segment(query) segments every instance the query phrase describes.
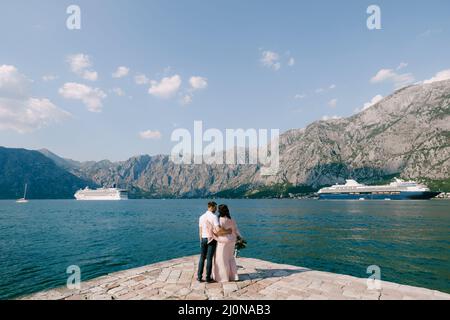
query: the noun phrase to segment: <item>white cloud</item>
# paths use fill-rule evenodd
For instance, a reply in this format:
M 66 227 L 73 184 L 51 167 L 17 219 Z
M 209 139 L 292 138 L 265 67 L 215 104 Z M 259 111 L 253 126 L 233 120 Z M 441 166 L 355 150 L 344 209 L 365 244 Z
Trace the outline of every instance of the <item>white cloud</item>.
M 419 38 L 427 37 L 437 34 L 442 33 L 443 30 L 441 29 L 429 29 L 423 32 L 418 35 Z
M 127 76 L 129 73 L 130 69 L 124 66 L 121 66 L 117 68 L 117 69 L 112 75 L 113 78 L 121 78 Z
M 395 69 L 400 70 L 407 67 L 409 64 L 404 62 L 401 62 L 397 68 Z
M 102 108 L 102 100 L 106 98 L 107 96 L 101 89 L 95 88 L 90 87 L 83 84 L 75 83 L 65 83 L 64 86 L 59 89 L 59 94 L 65 98 L 70 99 L 81 100 L 85 104 L 89 111 L 94 112 L 101 112 Z
M 89 56 L 81 53 L 80 54 L 76 54 L 70 55 L 67 57 L 67 61 L 69 64 L 71 71 L 78 74 L 79 73 L 92 66 L 92 64 Z
M 324 88 L 323 87 L 319 88 L 318 87 L 315 91 L 316 94 L 321 94 L 330 90 L 332 90 L 336 89 L 337 86 L 334 84 L 332 84 Z
M 52 75 L 53 74 L 50 74 L 42 76 L 42 80 L 46 82 L 52 81 L 58 79 L 58 76 Z
M 87 70 L 92 67 L 92 63 L 90 58 L 88 55 L 81 53 L 77 54 L 69 55 L 66 60 L 69 64 L 71 71 L 84 79 L 92 81 L 96 81 L 98 78 L 98 72 L 91 70 Z
M 14 99 L 0 98 L 0 130 L 12 130 L 21 133 L 27 133 L 42 128 L 70 117 L 70 113 L 64 110 L 59 108 L 48 99 L 30 98 L 24 100 Z
M 295 59 L 292 57 L 290 57 L 288 61 L 288 66 L 294 66 L 295 64 Z
M 326 115 L 322 117 L 323 122 L 324 121 L 333 120 L 337 120 L 343 118 L 341 117 L 336 115 L 330 116 Z
M 143 139 L 159 139 L 163 136 L 162 135 L 159 131 L 145 130 L 147 131 L 141 131 L 139 134 L 139 136 Z
M 11 65 L 0 65 L 0 93 L 2 97 L 17 98 L 27 97 L 29 91 L 29 87 L 32 81 L 22 74 L 18 72 L 17 68 Z
M 140 85 L 144 85 L 149 83 L 151 81 L 143 74 L 138 74 L 136 75 L 135 75 L 134 79 L 136 84 Z
M 327 91 L 336 89 L 337 86 L 334 84 L 332 84 L 327 87 L 323 88 L 317 88 L 315 91 L 316 94 L 321 94 Z
M 182 98 L 180 99 L 180 103 L 183 105 L 188 105 L 192 103 L 193 101 L 194 92 L 200 90 L 206 89 L 208 86 L 208 79 L 204 77 L 196 76 L 191 76 L 189 80 L 190 87 L 184 91 Z
M 435 74 L 435 76 L 430 79 L 424 81 L 423 83 L 425 84 L 429 84 L 440 81 L 449 80 L 450 78 L 450 69 L 446 69 L 448 70 L 443 70 Z
M 294 57 L 292 57 L 290 51 L 287 51 L 283 57 L 281 57 L 279 53 L 273 51 L 267 50 L 266 51 L 262 51 L 260 59 L 260 61 L 263 66 L 273 70 L 276 71 L 280 70 L 282 66 L 282 61 L 289 67 L 293 67 L 296 63 L 296 61 Z M 262 50 L 261 47 L 260 50 Z
M 148 91 L 151 95 L 161 98 L 166 99 L 171 97 L 175 94 L 177 93 L 180 88 L 181 84 L 181 78 L 179 75 L 175 75 L 171 77 L 166 77 L 164 78 L 159 82 L 152 80 L 151 82 L 151 86 Z
M 371 107 L 379 102 L 383 99 L 383 96 L 381 95 L 376 95 L 368 102 L 364 103 L 363 107 L 361 108 L 356 108 L 354 111 L 354 113 L 358 113 L 367 109 Z
M 379 83 L 388 81 L 393 83 L 395 88 L 400 88 L 412 83 L 415 79 L 413 75 L 410 73 L 401 74 L 397 74 L 394 70 L 390 69 L 380 69 L 375 76 L 370 79 L 371 83 Z
M 192 76 L 189 81 L 190 84 L 192 89 L 194 90 L 198 90 L 207 88 L 208 85 L 207 78 L 196 76 Z
M 193 100 L 192 95 L 188 94 L 186 94 L 181 100 L 181 104 L 183 105 L 187 105 L 191 104 Z
M 368 102 L 363 105 L 363 109 L 361 110 L 365 110 L 381 101 L 383 98 L 383 96 L 381 95 L 377 95 L 375 96 L 371 99 L 372 100 Z
M 281 68 L 280 57 L 278 53 L 271 51 L 263 51 L 262 54 L 260 61 L 261 62 L 263 66 L 267 67 L 275 71 L 277 71 Z
M 94 71 L 84 71 L 82 75 L 82 77 L 86 80 L 92 81 L 96 81 L 98 78 L 98 73 Z
M 118 87 L 114 88 L 112 90 L 113 94 L 114 93 L 118 96 L 125 96 L 125 93 L 123 89 Z
M 294 99 L 298 100 L 301 99 L 305 98 L 306 96 L 306 94 L 296 94 L 294 97 Z
M 48 99 L 44 98 L 37 98 L 29 96 L 29 87 L 32 82 L 25 75 L 21 74 L 15 66 L 9 65 L 0 65 L 0 130 L 12 130 L 21 133 L 26 133 L 50 125 L 51 123 L 58 122 L 70 116 L 68 112 L 59 108 Z
M 335 108 L 337 105 L 338 99 L 334 98 L 336 99 L 333 99 L 328 102 L 328 104 L 330 107 Z
M 374 83 L 376 83 L 384 81 L 392 78 L 395 77 L 395 74 L 393 70 L 391 69 L 380 69 L 375 76 L 371 78 L 371 82 Z

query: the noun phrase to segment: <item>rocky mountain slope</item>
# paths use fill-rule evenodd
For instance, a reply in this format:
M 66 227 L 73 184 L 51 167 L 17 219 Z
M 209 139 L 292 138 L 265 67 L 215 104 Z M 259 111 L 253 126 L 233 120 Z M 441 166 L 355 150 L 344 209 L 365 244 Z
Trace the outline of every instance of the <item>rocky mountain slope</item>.
M 407 178 L 425 178 L 436 180 L 450 178 L 450 81 L 443 81 L 431 84 L 411 86 L 398 91 L 368 109 L 349 118 L 315 122 L 303 130 L 293 130 L 283 135 L 281 146 L 281 159 L 282 167 L 278 176 L 273 180 L 278 182 L 287 181 L 294 184 L 324 185 L 341 181 L 350 176 L 360 179 L 376 178 L 383 175 L 399 174 Z
M 447 187 L 450 176 L 450 81 L 443 81 L 424 85 L 416 85 L 401 89 L 365 110 L 348 118 L 315 122 L 303 129 L 290 130 L 280 137 L 280 170 L 276 176 L 261 177 L 259 165 L 178 165 L 171 162 L 168 156 L 137 156 L 123 162 L 113 163 L 109 161 L 79 163 L 42 152 L 52 159 L 61 167 L 84 179 L 90 179 L 100 185 L 110 185 L 115 184 L 128 189 L 137 197 L 197 197 L 213 195 L 232 196 L 254 196 L 277 193 L 310 191 L 320 186 L 343 182 L 347 178 L 353 178 L 367 183 L 381 181 L 394 176 L 438 182 Z
M 168 156 L 136 156 L 126 161 L 114 163 L 107 160 L 96 162 L 79 162 L 59 157 L 47 150 L 33 151 L 18 149 L 0 148 L 0 198 L 18 198 L 22 196 L 24 184 L 29 183 L 29 198 L 72 198 L 75 191 L 83 186 L 116 185 L 129 189 L 133 197 L 201 197 L 213 195 L 235 197 L 249 196 L 254 197 L 284 195 L 290 192 L 297 193 L 310 192 L 321 186 L 341 182 L 348 178 L 354 178 L 367 183 L 381 181 L 394 176 L 423 180 L 443 190 L 450 189 L 450 81 L 442 81 L 431 84 L 411 86 L 398 91 L 362 112 L 348 118 L 315 122 L 303 129 L 290 130 L 280 137 L 280 169 L 276 176 L 262 177 L 259 165 L 179 165 L 171 162 Z

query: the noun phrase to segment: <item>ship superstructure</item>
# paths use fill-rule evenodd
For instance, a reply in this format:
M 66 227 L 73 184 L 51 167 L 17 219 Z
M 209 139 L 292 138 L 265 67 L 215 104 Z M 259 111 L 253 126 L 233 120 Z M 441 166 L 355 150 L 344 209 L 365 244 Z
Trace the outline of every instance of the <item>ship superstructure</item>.
M 126 190 L 115 188 L 104 188 L 106 187 L 95 189 L 91 189 L 87 187 L 85 189 L 79 190 L 75 193 L 74 197 L 78 200 L 83 200 L 85 201 L 90 200 L 97 201 L 118 200 L 128 200 L 128 193 Z
M 422 200 L 431 199 L 440 193 L 436 192 L 433 192 L 425 185 L 412 181 L 406 181 L 395 178 L 396 180 L 387 185 L 371 186 L 361 184 L 354 180 L 346 180 L 346 184 L 342 185 L 336 184 L 336 185 L 319 190 L 319 199 L 332 200 Z

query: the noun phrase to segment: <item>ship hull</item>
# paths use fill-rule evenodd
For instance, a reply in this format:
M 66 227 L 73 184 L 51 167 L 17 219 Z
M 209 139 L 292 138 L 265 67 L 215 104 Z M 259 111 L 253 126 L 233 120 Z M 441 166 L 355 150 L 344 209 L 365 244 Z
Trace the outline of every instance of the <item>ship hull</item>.
M 113 188 L 109 189 L 102 188 L 104 189 L 90 190 L 91 189 L 80 190 L 76 192 L 74 196 L 76 200 L 81 201 L 113 201 L 128 200 L 128 195 L 126 191 Z
M 114 197 L 104 196 L 106 197 L 100 196 L 75 196 L 75 199 L 79 201 L 115 201 L 128 200 L 128 198 L 126 197 Z
M 338 193 L 323 193 L 319 194 L 319 199 L 322 200 L 428 200 L 433 198 L 437 196 L 440 192 L 422 191 L 416 192 L 401 192 L 394 194 L 370 194 L 372 193 L 364 194 L 360 194 Z

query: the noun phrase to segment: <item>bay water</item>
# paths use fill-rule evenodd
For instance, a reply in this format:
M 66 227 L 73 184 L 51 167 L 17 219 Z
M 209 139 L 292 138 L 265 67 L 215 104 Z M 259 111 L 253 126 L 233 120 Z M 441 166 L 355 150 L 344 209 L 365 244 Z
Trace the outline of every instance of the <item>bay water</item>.
M 241 251 L 241 256 L 257 258 L 279 263 L 296 265 L 318 270 L 351 275 L 364 278 L 369 276 L 366 269 L 373 264 L 380 267 L 382 280 L 434 289 L 450 293 L 450 201 L 351 201 L 283 200 L 243 200 L 215 200 L 228 205 L 243 235 L 248 242 L 248 247 Z M 114 272 L 183 256 L 199 254 L 198 218 L 206 209 L 207 200 L 190 200 L 132 200 L 117 202 L 82 202 L 71 200 L 44 200 L 18 204 L 13 201 L 0 201 L 0 299 L 8 299 L 64 285 L 68 279 L 67 266 L 75 265 L 80 267 L 82 281 Z

